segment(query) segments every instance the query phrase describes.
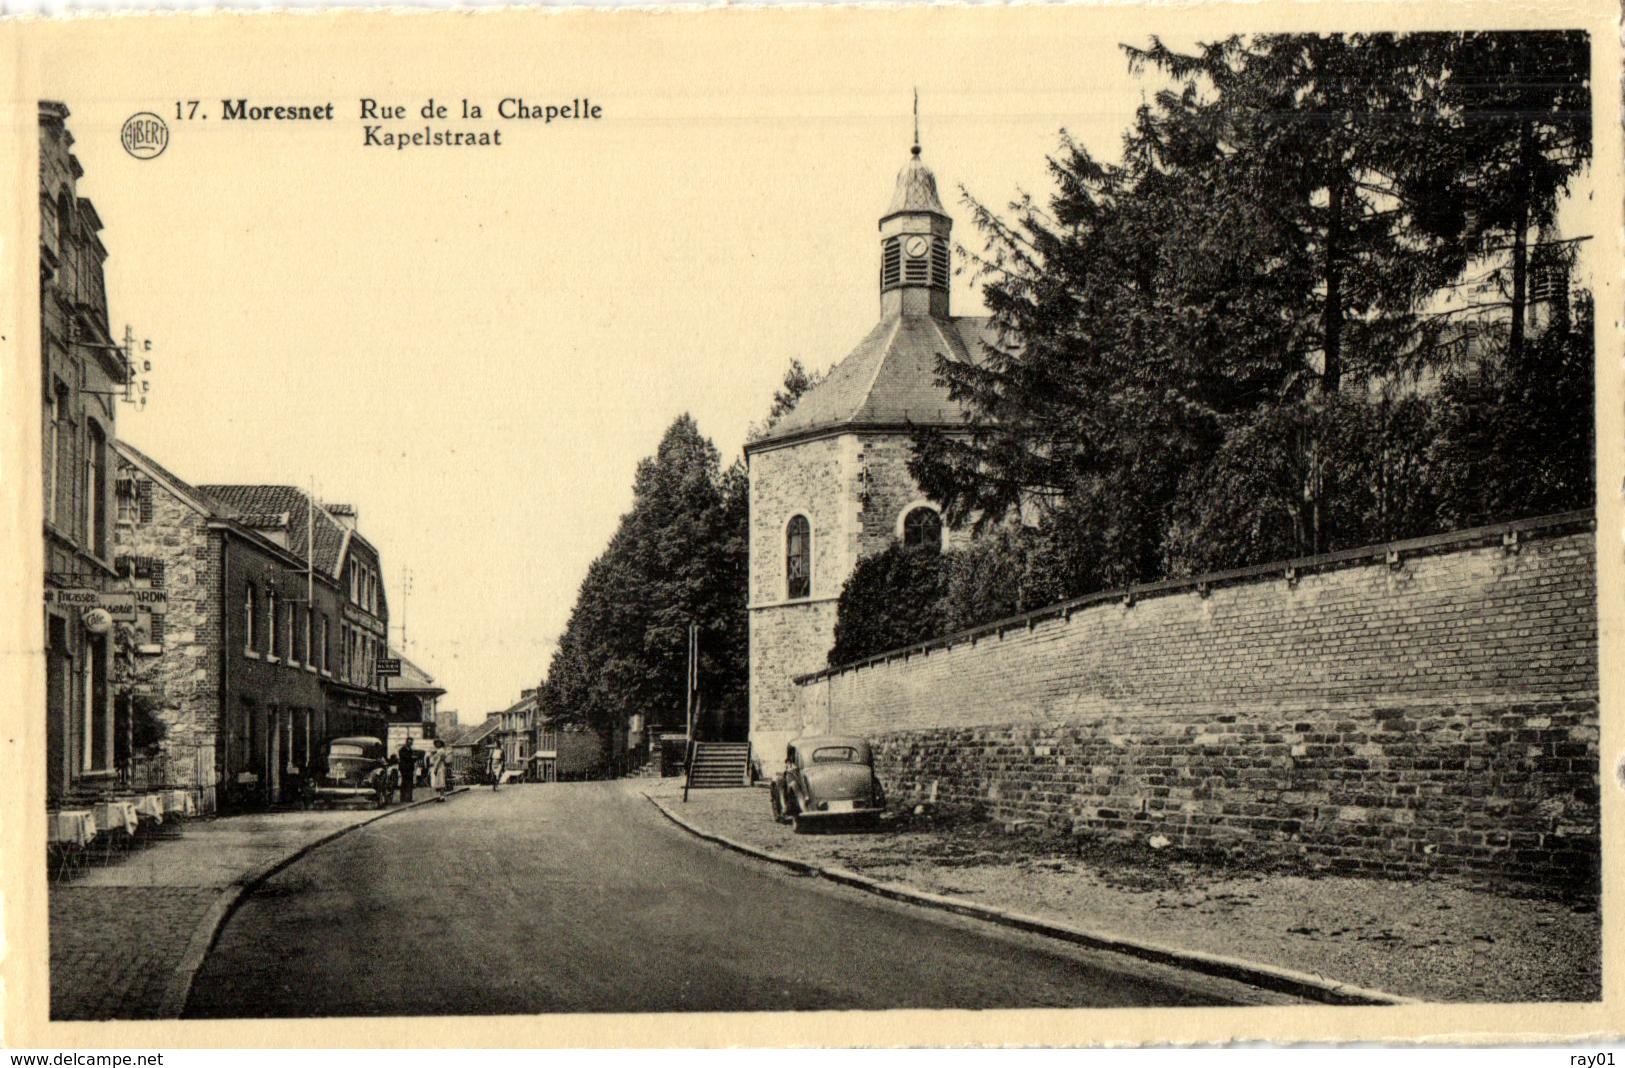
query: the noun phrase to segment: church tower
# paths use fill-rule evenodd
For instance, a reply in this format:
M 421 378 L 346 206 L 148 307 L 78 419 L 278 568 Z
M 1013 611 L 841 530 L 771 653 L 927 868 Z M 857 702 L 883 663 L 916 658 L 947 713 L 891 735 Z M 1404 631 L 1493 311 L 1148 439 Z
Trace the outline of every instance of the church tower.
M 937 360 L 979 360 L 988 321 L 950 315 L 950 220 L 938 196 L 936 178 L 922 158 L 916 105 L 915 140 L 879 222 L 880 319 L 858 346 L 762 438 L 745 445 L 750 484 L 750 730 L 753 758 L 769 773 L 781 765 L 789 740 L 828 728 L 816 710 L 801 707 L 796 677 L 824 669 L 833 640 L 839 594 L 858 561 L 898 541 L 939 551 L 969 535 L 946 531 L 936 504 L 926 499 L 907 470 L 914 431 L 926 426 L 950 430 L 963 425 L 967 413 L 936 382 Z
M 935 177 L 922 160 L 916 113 L 916 132 L 910 160 L 898 174 L 894 195 L 879 223 L 881 238 L 881 263 L 880 278 L 882 319 L 926 315 L 947 319 L 949 313 L 951 221 L 939 201 Z

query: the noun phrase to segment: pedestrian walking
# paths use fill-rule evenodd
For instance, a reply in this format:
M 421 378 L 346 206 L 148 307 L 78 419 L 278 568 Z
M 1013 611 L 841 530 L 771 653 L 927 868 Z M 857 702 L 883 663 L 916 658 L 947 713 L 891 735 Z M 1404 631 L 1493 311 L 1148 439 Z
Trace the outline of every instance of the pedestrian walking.
M 437 801 L 444 801 L 447 789 L 446 764 L 447 758 L 444 740 L 437 738 L 428 758 L 430 771 L 430 785 L 436 791 Z
M 487 767 L 491 776 L 493 791 L 497 790 L 500 784 L 504 763 L 502 749 L 498 746 L 492 746 L 488 752 L 487 761 Z
M 413 799 L 413 791 L 416 779 L 417 753 L 413 746 L 412 737 L 408 736 L 399 752 L 400 786 L 402 803 L 410 803 Z

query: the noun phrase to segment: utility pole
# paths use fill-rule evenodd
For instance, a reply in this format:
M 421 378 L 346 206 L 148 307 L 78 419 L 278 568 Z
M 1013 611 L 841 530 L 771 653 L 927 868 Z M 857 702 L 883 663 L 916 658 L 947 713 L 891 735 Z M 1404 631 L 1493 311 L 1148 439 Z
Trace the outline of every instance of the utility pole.
M 407 624 L 407 613 L 406 609 L 408 596 L 412 589 L 412 571 L 403 564 L 401 571 L 402 576 L 401 587 L 401 650 L 404 654 L 408 649 Z

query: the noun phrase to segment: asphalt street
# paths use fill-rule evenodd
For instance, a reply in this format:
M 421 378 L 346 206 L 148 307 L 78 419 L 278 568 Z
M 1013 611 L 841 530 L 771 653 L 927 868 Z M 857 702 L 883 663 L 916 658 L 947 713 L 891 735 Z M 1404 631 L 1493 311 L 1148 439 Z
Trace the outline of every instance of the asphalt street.
M 194 982 L 187 1016 L 233 1017 L 511 1013 L 1205 1005 L 1276 1002 L 1282 998 L 1236 984 L 885 900 L 744 857 L 691 837 L 664 819 L 629 783 L 511 785 L 496 793 L 481 789 L 366 826 L 313 851 L 255 889 L 227 923 Z

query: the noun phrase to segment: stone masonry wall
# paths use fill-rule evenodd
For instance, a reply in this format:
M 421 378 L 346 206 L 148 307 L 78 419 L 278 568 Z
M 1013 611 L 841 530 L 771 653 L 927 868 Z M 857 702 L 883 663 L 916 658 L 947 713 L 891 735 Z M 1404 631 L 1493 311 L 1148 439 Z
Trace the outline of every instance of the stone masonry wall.
M 205 517 L 155 483 L 150 484 L 151 512 L 145 519 L 136 507 L 128 520 L 115 523 L 113 540 L 117 556 L 162 561 L 162 585 L 168 601 L 160 642 L 148 643 L 136 657 L 131 692 L 151 698 L 166 731 L 155 757 L 134 768 L 138 785 L 190 788 L 203 811 L 215 810 L 215 752 L 219 727 L 218 611 L 215 604 L 218 550 Z M 140 470 L 119 457 L 116 475 L 138 487 L 147 480 Z M 132 578 L 132 585 L 143 588 L 155 585 L 151 579 Z
M 1211 588 L 1162 591 L 1127 604 L 1113 601 L 1036 614 L 1011 625 L 807 678 L 800 686 L 804 724 L 876 738 L 882 776 L 895 796 L 985 804 L 995 816 L 1199 849 L 1241 847 L 1345 869 L 1392 872 L 1467 869 L 1533 879 L 1587 882 L 1595 878 L 1598 853 L 1597 619 L 1593 536 L 1585 519 L 1525 531 L 1512 551 L 1496 533 L 1401 555 L 1306 569 L 1291 582 L 1281 573 Z
M 845 437 L 830 437 L 750 455 L 750 736 L 758 756 L 782 749 L 799 731 L 795 676 L 822 668 L 833 639 L 836 599 L 851 567 L 855 502 L 849 486 L 853 444 Z M 786 600 L 785 529 L 792 515 L 806 515 L 812 534 L 811 595 L 791 603 Z

